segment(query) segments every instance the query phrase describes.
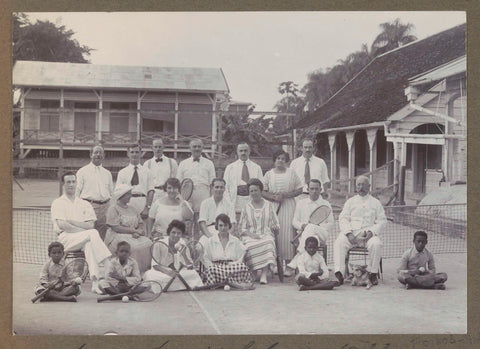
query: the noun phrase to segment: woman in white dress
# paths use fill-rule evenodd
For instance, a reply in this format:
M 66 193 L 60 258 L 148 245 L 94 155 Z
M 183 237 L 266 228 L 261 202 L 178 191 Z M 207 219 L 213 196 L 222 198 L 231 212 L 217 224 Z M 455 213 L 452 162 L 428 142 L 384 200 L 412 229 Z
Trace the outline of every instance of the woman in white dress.
M 132 187 L 126 184 L 119 184 L 114 191 L 114 196 L 116 199 L 116 204 L 110 206 L 106 215 L 106 223 L 108 227 L 104 242 L 111 252 L 115 254 L 119 242 L 124 241 L 128 242 L 131 247 L 131 257 L 137 261 L 140 271 L 143 272 L 150 267 L 150 252 L 151 240 L 147 238 L 143 221 L 135 208 L 128 204 L 132 196 Z
M 158 262 L 152 259 L 152 268 L 143 275 L 144 280 L 153 280 L 159 282 L 162 286 L 163 289 L 175 275 L 174 269 L 174 256 L 169 252 L 167 247 L 158 243 L 153 246 L 163 250 L 155 251 L 153 253 L 161 259 Z M 182 222 L 174 219 L 168 226 L 166 231 L 167 237 L 160 240 L 169 246 L 171 250 L 176 252 L 183 249 L 183 247 L 188 243 L 181 237 L 185 232 L 185 224 Z M 191 288 L 200 287 L 204 285 L 198 273 L 194 269 L 182 268 L 179 273 Z M 168 290 L 172 291 L 181 290 L 185 290 L 186 287 L 177 276 Z M 186 261 L 181 254 L 177 254 L 180 262 L 187 265 L 189 261 Z
M 294 246 L 289 242 L 294 238 L 294 233 L 292 225 L 292 221 L 296 204 L 295 197 L 302 193 L 302 183 L 295 171 L 287 167 L 290 160 L 289 154 L 282 150 L 279 150 L 273 155 L 274 167 L 265 174 L 264 179 L 265 190 L 263 196 L 269 200 L 273 201 L 274 210 L 277 213 L 280 225 L 280 230 L 278 238 L 278 251 L 282 259 L 286 261 L 286 265 L 294 256 Z M 292 276 L 291 272 L 285 270 L 285 276 Z
M 188 221 L 193 219 L 193 211 L 189 203 L 182 198 L 180 194 L 180 189 L 181 185 L 179 180 L 176 178 L 169 178 L 165 183 L 164 190 L 167 194 L 167 195 L 157 200 L 150 209 L 147 221 L 147 229 L 149 236 L 153 239 L 165 238 L 167 228 L 171 221 L 176 219 L 183 222 Z
M 278 234 L 279 230 L 279 225 L 278 218 L 270 202 L 262 198 L 263 184 L 259 179 L 253 178 L 247 184 L 250 200 L 243 209 L 241 214 L 239 226 L 240 225 L 241 239 L 247 250 L 245 256 L 245 264 L 252 270 L 261 272 L 260 281 L 261 284 L 267 284 L 267 274 L 269 269 L 272 269 L 276 262 L 276 256 L 274 234 Z

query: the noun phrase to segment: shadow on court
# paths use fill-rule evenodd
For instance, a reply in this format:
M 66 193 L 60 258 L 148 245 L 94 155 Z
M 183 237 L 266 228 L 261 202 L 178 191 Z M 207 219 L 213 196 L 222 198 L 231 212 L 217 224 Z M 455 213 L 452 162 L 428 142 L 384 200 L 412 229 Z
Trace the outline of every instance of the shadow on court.
M 447 290 L 406 290 L 396 280 L 394 272 L 398 264 L 398 259 L 384 259 L 384 280 L 370 290 L 346 284 L 331 291 L 313 291 L 299 292 L 291 277 L 281 284 L 276 277 L 267 285 L 258 285 L 255 291 L 231 291 L 171 292 L 165 293 L 152 303 L 121 302 L 115 301 L 98 304 L 95 295 L 91 293 L 89 282 L 84 284 L 77 303 L 56 303 L 44 302 L 32 304 L 33 289 L 37 281 L 41 266 L 15 263 L 13 270 L 14 289 L 13 302 L 13 329 L 17 335 L 55 334 L 60 335 L 101 335 L 107 332 L 115 332 L 121 335 L 200 334 L 340 334 L 356 333 L 360 334 L 443 333 L 467 333 L 467 303 L 466 254 L 436 255 L 437 270 L 448 272 Z

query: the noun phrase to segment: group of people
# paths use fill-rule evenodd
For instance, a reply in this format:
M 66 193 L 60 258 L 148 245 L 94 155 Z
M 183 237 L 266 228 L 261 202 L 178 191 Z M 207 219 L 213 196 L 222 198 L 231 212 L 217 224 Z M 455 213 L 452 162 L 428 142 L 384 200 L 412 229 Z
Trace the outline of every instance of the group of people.
M 93 292 L 100 294 L 115 292 L 136 281 L 141 277 L 156 280 L 164 285 L 173 273 L 152 261 L 150 252 L 152 241 L 163 240 L 174 249 L 192 238 L 198 239 L 204 248 L 203 264 L 206 270 L 200 277 L 195 270 L 183 270 L 184 278 L 191 286 L 212 285 L 227 281 L 234 287 L 252 290 L 254 280 L 267 285 L 268 278 L 275 273 L 277 255 L 285 262 L 284 276 L 292 276 L 298 271 L 296 279 L 301 289 L 329 289 L 344 284 L 345 257 L 349 249 L 355 246 L 366 247 L 370 256 L 367 268 L 372 285 L 378 284 L 377 275 L 382 254 L 382 243 L 379 237 L 387 222 L 381 203 L 370 195 L 369 177 L 360 176 L 356 182 L 357 195 L 347 200 L 339 217 L 340 232 L 334 243 L 334 271 L 337 281 L 329 281 L 329 274 L 324 260 L 318 251 L 320 245 L 325 245 L 334 228 L 334 219 L 330 204 L 324 197 L 329 185 L 327 166 L 323 160 L 313 155 L 313 140 L 303 140 L 302 155 L 290 162 L 289 154 L 281 150 L 273 155 L 273 168 L 263 175 L 261 167 L 250 159 L 250 146 L 244 142 L 237 146 L 238 159 L 226 167 L 223 178 L 216 177 L 214 162 L 202 156 L 203 144 L 200 139 L 192 139 L 189 144 L 191 156 L 179 163 L 163 154 L 163 139 L 154 139 L 152 146 L 154 156 L 140 165 L 141 149 L 138 144 L 128 146 L 129 165 L 119 171 L 115 187 L 110 172 L 102 166 L 104 151 L 100 145 L 91 149 L 91 162 L 74 173 L 66 173 L 62 175 L 63 194 L 52 203 L 51 213 L 54 230 L 58 235 L 58 242 L 49 249 L 50 260 L 44 268 L 37 292 L 45 287 L 45 282 L 56 278 L 48 273 L 56 269 L 65 251 L 83 250 L 88 264 Z M 427 258 L 419 257 L 413 251 L 402 259 L 402 272 L 410 271 L 409 261 L 413 259 L 431 275 L 433 258 L 428 252 Z M 330 215 L 319 225 L 309 223 L 310 214 L 321 205 L 330 207 Z M 180 196 L 181 181 L 189 177 L 193 182 L 193 192 L 188 202 Z M 401 281 L 412 287 L 422 286 L 409 282 L 419 276 L 402 273 Z M 70 300 L 76 296 L 69 289 L 68 294 L 55 294 L 58 300 L 65 296 Z M 297 233 L 302 233 L 297 246 L 292 245 L 291 240 Z M 433 283 L 443 285 L 446 276 Z

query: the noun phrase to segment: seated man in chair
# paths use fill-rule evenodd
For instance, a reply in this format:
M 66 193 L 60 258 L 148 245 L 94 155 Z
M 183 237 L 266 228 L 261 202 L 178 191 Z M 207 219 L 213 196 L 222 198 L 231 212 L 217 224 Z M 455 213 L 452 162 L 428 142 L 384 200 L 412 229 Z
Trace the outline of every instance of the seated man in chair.
M 58 241 L 64 245 L 65 252 L 79 250 L 83 250 L 85 254 L 85 258 L 88 264 L 90 276 L 92 283 L 92 292 L 103 294 L 98 285 L 98 281 L 100 277 L 98 265 L 102 263 L 105 259 L 111 256 L 111 252 L 101 239 L 98 231 L 94 229 L 94 224 L 96 220 L 96 216 L 93 208 L 90 203 L 76 196 L 76 175 L 72 172 L 67 172 L 61 178 L 64 194 L 53 201 L 51 208 L 51 216 L 53 223 L 54 230 L 58 235 Z
M 353 247 L 363 247 L 367 248 L 370 259 L 367 263 L 367 270 L 372 285 L 378 285 L 377 275 L 381 258 L 382 250 L 382 243 L 379 237 L 387 222 L 383 207 L 379 200 L 369 195 L 370 187 L 369 177 L 359 176 L 356 182 L 356 187 L 357 195 L 347 200 L 339 217 L 340 232 L 334 244 L 334 266 L 335 274 L 340 284 L 343 284 L 344 278 L 342 273 L 345 269 L 345 257 L 349 249 Z

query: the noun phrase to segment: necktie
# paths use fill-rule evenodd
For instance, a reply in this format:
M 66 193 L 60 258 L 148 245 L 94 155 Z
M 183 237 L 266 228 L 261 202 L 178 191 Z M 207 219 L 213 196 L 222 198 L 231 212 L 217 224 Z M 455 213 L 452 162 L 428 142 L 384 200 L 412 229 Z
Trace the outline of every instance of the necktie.
M 162 158 L 158 158 L 155 160 L 158 164 L 158 162 L 162 162 L 163 161 L 163 157 Z
M 248 182 L 250 178 L 249 175 L 248 168 L 246 164 L 246 160 L 245 162 L 244 160 L 242 170 L 242 175 L 241 177 L 242 181 L 247 182 Z
M 132 186 L 140 184 L 139 183 L 139 179 L 138 175 L 137 166 L 134 167 L 134 172 L 131 180 L 131 184 Z
M 309 163 L 310 159 L 306 159 L 305 169 L 305 173 L 304 175 L 305 179 L 305 183 L 307 184 L 309 183 L 311 178 L 310 177 L 310 168 Z

